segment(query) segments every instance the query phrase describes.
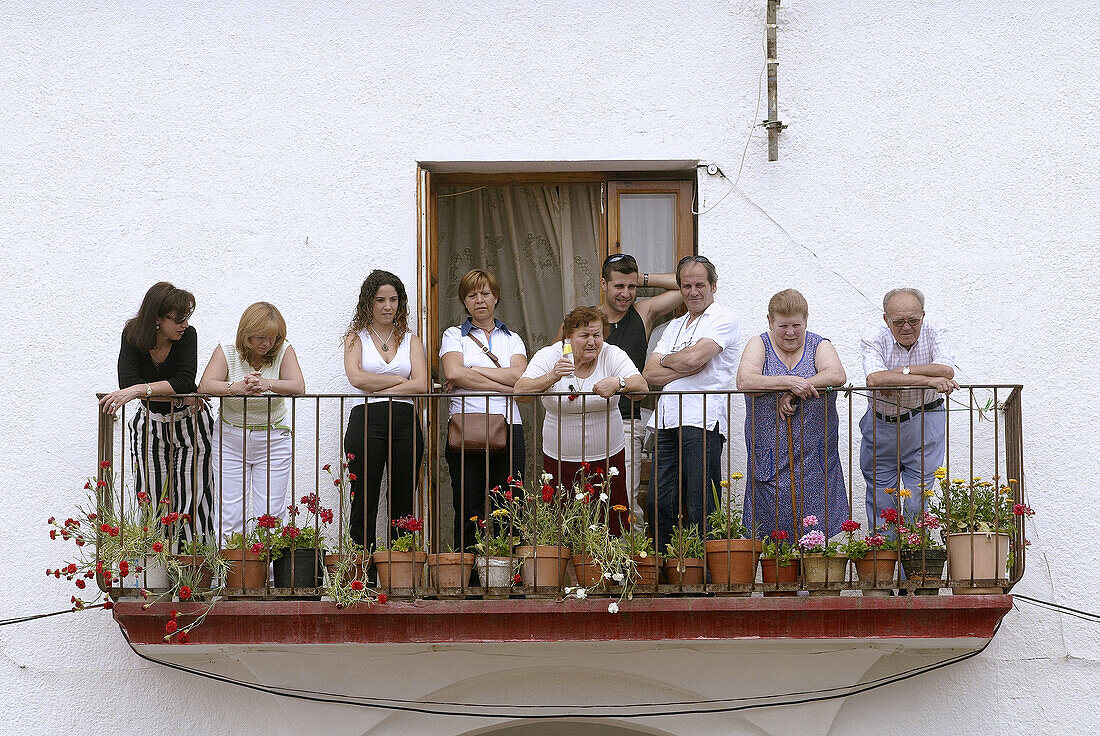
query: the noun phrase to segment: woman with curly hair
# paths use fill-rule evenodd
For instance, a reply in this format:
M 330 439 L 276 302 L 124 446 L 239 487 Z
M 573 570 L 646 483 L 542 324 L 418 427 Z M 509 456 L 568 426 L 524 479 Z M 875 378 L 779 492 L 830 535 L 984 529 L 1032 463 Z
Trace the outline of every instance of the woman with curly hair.
M 390 272 L 375 269 L 362 284 L 356 311 L 344 336 L 344 367 L 350 384 L 366 396 L 366 404 L 353 407 L 344 439 L 344 451 L 350 455 L 349 470 L 353 475 L 350 528 L 352 540 L 368 549 L 375 545 L 377 512 L 381 483 L 385 473 L 389 482 L 389 517 L 395 519 L 413 514 L 413 499 L 424 448 L 424 438 L 413 399 L 399 396 L 426 392 L 428 385 L 426 356 L 421 340 L 409 330 L 408 297 L 402 281 Z

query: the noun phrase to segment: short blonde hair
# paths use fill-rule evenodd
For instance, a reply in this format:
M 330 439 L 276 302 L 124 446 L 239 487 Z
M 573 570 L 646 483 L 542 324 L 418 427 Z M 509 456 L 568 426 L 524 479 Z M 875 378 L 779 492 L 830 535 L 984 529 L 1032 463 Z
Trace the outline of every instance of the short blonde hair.
M 252 363 L 254 357 L 259 357 L 266 366 L 272 364 L 286 338 L 286 322 L 276 306 L 266 302 L 257 302 L 246 308 L 241 318 L 236 337 L 235 346 L 238 352 L 247 363 Z M 248 341 L 250 336 L 271 336 L 275 338 L 272 348 L 264 356 L 254 356 L 252 348 Z
M 471 269 L 460 280 L 458 288 L 458 299 L 465 309 L 464 301 L 466 296 L 480 288 L 483 284 L 487 284 L 492 294 L 497 300 L 499 306 L 501 295 L 499 282 L 492 271 L 485 269 Z
M 777 293 L 771 297 L 768 307 L 768 318 L 772 319 L 779 315 L 787 316 L 796 315 L 801 315 L 804 319 L 808 318 L 808 303 L 804 296 L 796 290 L 788 289 Z
M 605 314 L 599 309 L 595 307 L 582 306 L 574 309 L 564 317 L 562 328 L 563 337 L 569 338 L 573 332 L 594 322 L 601 322 L 604 338 L 610 331 L 610 324 Z

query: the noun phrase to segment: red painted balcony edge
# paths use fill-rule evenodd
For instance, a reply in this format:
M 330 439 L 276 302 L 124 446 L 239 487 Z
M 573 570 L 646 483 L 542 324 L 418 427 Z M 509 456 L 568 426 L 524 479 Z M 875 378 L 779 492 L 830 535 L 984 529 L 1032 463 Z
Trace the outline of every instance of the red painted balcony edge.
M 608 599 L 567 600 L 441 600 L 391 601 L 386 604 L 339 609 L 330 601 L 222 601 L 215 605 L 202 624 L 191 632 L 191 643 L 221 645 L 381 643 L 456 643 L 776 639 L 990 639 L 997 623 L 1012 607 L 1011 595 L 975 595 L 971 596 L 742 598 L 638 598 L 622 603 L 618 614 L 608 613 Z M 145 611 L 141 602 L 119 601 L 113 614 L 135 644 L 162 644 L 170 609 L 178 610 L 184 625 L 206 607 L 195 603 L 154 603 Z

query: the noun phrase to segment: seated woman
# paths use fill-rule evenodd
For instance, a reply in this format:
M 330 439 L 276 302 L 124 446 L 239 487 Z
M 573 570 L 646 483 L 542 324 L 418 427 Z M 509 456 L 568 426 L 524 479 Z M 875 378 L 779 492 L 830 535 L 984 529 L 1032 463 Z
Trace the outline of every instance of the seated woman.
M 100 403 L 103 412 L 113 414 L 126 403 L 137 398 L 144 399 L 129 423 L 135 494 L 146 493 L 153 499 L 167 498 L 171 510 L 188 516 L 190 520 L 179 527 L 181 540 L 209 538 L 212 530 L 213 501 L 210 448 L 213 419 L 204 403 L 198 399 L 149 400 L 158 396 L 194 393 L 197 364 L 197 331 L 188 323 L 196 304 L 193 295 L 166 282 L 158 282 L 147 291 L 137 314 L 124 327 L 118 361 L 119 390 L 105 395 Z
M 625 457 L 625 438 L 616 395 L 621 392 L 646 392 L 648 387 L 629 355 L 619 347 L 603 342 L 608 326 L 607 319 L 598 308 L 578 307 L 565 316 L 562 329 L 565 339 L 538 350 L 515 386 L 515 393 L 563 392 L 571 395 L 543 397 L 545 412 L 543 427 L 543 468 L 568 488 L 584 461 L 590 464 L 590 470 L 615 468 L 619 471 L 610 481 L 610 505 L 632 508 L 632 499 L 628 498 L 624 469 Z M 620 534 L 627 526 L 628 511 L 609 513 L 609 525 L 613 534 Z M 567 346 L 571 347 L 571 355 L 564 352 Z
M 292 442 L 285 396 L 302 394 L 305 388 L 303 376 L 294 350 L 286 340 L 286 323 L 279 310 L 268 302 L 257 302 L 246 308 L 241 317 L 235 339 L 223 341 L 214 350 L 198 386 L 201 393 L 227 397 L 219 400 L 219 421 L 213 432 L 212 468 L 218 495 L 215 529 L 220 541 L 235 531 L 246 535 L 251 529 L 250 519 L 268 513 L 281 516 L 287 502 L 286 493 L 291 467 Z
M 795 539 L 802 534 L 801 520 L 809 514 L 818 517 L 821 529 L 831 536 L 841 531 L 841 524 L 851 516 L 838 449 L 838 420 L 835 391 L 822 396 L 817 389 L 845 384 L 846 374 L 831 341 L 806 330 L 808 304 L 800 292 L 790 289 L 774 294 L 768 305 L 768 331 L 751 338 L 742 355 L 737 374 L 738 391 L 769 391 L 774 393 L 746 395 L 746 445 L 748 449 L 748 482 L 744 503 L 744 522 L 759 539 L 776 530 L 785 530 Z
M 509 393 L 527 365 L 526 350 L 523 340 L 494 315 L 500 302 L 500 285 L 494 273 L 483 269 L 473 269 L 460 278 L 458 296 L 469 316 L 461 325 L 448 328 L 442 336 L 440 356 L 447 387 L 454 395 L 450 402 L 450 418 L 452 428 L 467 414 L 504 417 L 506 439 L 503 448 L 492 450 L 468 446 L 452 447 L 450 440 L 445 453 L 450 473 L 455 514 L 453 547 L 463 551 L 474 542 L 476 526 L 471 517 L 485 517 L 489 506 L 488 493 L 491 488 L 505 485 L 509 476 L 522 477 L 525 463 L 525 448 L 519 411 Z M 505 394 L 498 397 L 467 397 L 463 394 L 486 392 Z
M 353 455 L 348 468 L 353 473 L 350 528 L 351 538 L 368 549 L 376 545 L 376 525 L 382 479 L 388 477 L 388 512 L 391 520 L 412 514 L 419 471 L 424 451 L 424 437 L 413 398 L 387 398 L 426 392 L 428 387 L 426 357 L 422 341 L 409 330 L 408 296 L 402 282 L 394 273 L 374 269 L 362 284 L 355 313 L 344 338 L 344 368 L 350 384 L 366 396 L 366 408 L 361 404 L 352 408 L 344 440 L 344 452 Z

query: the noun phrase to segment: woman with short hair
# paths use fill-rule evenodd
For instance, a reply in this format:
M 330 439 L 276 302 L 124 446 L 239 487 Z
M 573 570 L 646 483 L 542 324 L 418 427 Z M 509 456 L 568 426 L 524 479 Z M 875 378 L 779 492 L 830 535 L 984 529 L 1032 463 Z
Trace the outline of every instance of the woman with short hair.
M 363 282 L 354 315 L 344 337 L 344 366 L 349 382 L 366 397 L 365 404 L 353 406 L 344 438 L 344 451 L 351 455 L 349 470 L 355 477 L 351 482 L 350 531 L 352 540 L 370 550 L 375 545 L 377 514 L 383 477 L 389 477 L 389 519 L 397 519 L 412 514 L 419 470 L 424 451 L 424 437 L 413 399 L 398 395 L 427 393 L 428 373 L 423 342 L 410 330 L 408 298 L 403 282 L 394 273 L 374 269 Z
M 765 394 L 745 394 L 747 409 L 745 431 L 749 469 L 743 517 L 746 526 L 755 526 L 757 538 L 762 538 L 780 529 L 796 540 L 802 533 L 801 519 L 815 515 L 829 536 L 839 533 L 850 512 L 838 450 L 839 421 L 836 406 L 836 392 L 819 392 L 826 387 L 844 385 L 847 376 L 834 347 L 827 339 L 806 330 L 809 304 L 797 290 L 789 289 L 773 295 L 768 306 L 768 330 L 750 340 L 743 353 L 737 374 L 737 389 L 743 391 L 769 391 Z
M 448 328 L 442 336 L 440 356 L 447 387 L 451 391 L 449 432 L 446 456 L 451 478 L 454 510 L 454 548 L 462 551 L 474 542 L 476 526 L 471 517 L 485 515 L 489 490 L 497 486 L 505 487 L 509 476 L 522 477 L 525 460 L 525 447 L 519 410 L 510 395 L 516 382 L 527 366 L 526 349 L 523 340 L 494 315 L 500 302 L 500 286 L 494 273 L 484 269 L 472 269 L 462 277 L 458 286 L 458 297 L 469 317 L 461 324 Z M 505 427 L 502 447 L 489 449 L 486 442 L 476 447 L 466 443 L 471 434 L 458 432 L 479 423 L 483 426 L 502 421 Z M 465 393 L 496 392 L 500 397 L 464 397 Z M 459 435 L 466 439 L 458 444 Z
M 213 432 L 212 468 L 218 493 L 216 530 L 220 541 L 233 532 L 249 533 L 257 516 L 270 513 L 281 516 L 286 503 L 286 493 L 291 466 L 292 442 L 285 396 L 301 395 L 305 391 L 304 379 L 294 350 L 286 340 L 287 328 L 284 318 L 276 307 L 266 302 L 257 302 L 246 308 L 240 319 L 235 339 L 224 341 L 216 347 L 201 379 L 199 389 L 203 393 L 226 398 L 219 399 L 219 421 Z
M 564 339 L 541 349 L 535 354 L 515 387 L 516 393 L 568 393 L 568 396 L 546 396 L 542 400 L 545 411 L 543 426 L 543 469 L 568 487 L 586 462 L 589 472 L 616 470 L 610 477 L 609 506 L 623 509 L 609 513 L 609 527 L 614 535 L 627 528 L 628 509 L 632 507 L 625 483 L 625 436 L 618 409 L 618 393 L 647 392 L 648 387 L 629 355 L 620 348 L 603 341 L 608 328 L 607 318 L 597 307 L 578 307 L 565 316 L 562 328 Z
M 137 313 L 124 327 L 118 361 L 119 390 L 109 393 L 100 400 L 103 413 L 114 414 L 126 403 L 134 399 L 144 399 L 129 423 L 135 494 L 145 493 L 155 504 L 163 497 L 168 500 L 169 513 L 175 512 L 188 517 L 179 527 L 181 539 L 206 538 L 212 529 L 212 483 L 210 459 L 210 437 L 212 418 L 204 403 L 196 399 L 153 399 L 170 395 L 194 393 L 197 364 L 197 331 L 188 323 L 196 305 L 194 295 L 167 282 L 158 282 L 148 290 Z

